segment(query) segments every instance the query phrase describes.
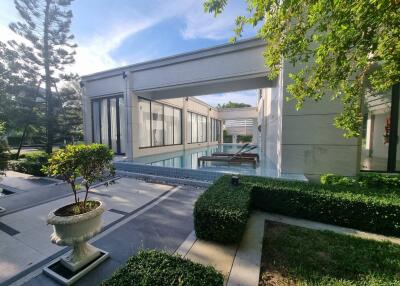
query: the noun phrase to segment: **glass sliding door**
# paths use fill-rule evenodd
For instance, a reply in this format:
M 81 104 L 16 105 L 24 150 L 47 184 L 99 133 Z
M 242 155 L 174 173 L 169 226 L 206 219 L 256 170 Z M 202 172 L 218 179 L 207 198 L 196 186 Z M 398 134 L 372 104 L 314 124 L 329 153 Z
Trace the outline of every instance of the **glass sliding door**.
M 163 138 L 164 134 L 163 127 L 164 122 L 163 121 L 163 105 L 160 104 L 152 101 L 151 106 L 151 110 L 152 118 L 151 116 L 152 122 L 152 146 L 162 146 L 164 145 Z
M 173 121 L 174 127 L 174 144 L 182 144 L 182 134 L 181 130 L 182 126 L 182 121 L 181 116 L 182 118 L 182 113 L 180 109 L 174 108 L 174 123 Z
M 138 110 L 139 108 L 139 119 L 140 133 L 140 137 L 139 135 L 140 142 L 139 146 L 142 147 L 150 147 L 151 145 L 151 120 L 150 105 L 150 101 L 142 99 L 139 99 Z
M 122 94 L 119 96 L 115 96 L 96 99 L 92 100 L 92 130 L 93 134 L 92 139 L 93 142 L 105 144 L 117 154 L 123 154 L 125 151 L 125 142 L 123 139 L 125 135 L 125 113 Z
M 117 134 L 117 99 L 115 98 L 110 98 L 109 101 L 110 119 L 109 117 L 110 127 L 110 133 L 111 143 L 111 147 L 114 152 L 114 153 L 118 153 L 118 149 L 117 142 L 118 139 Z
M 139 98 L 138 104 L 139 114 L 139 129 L 140 139 L 139 148 L 157 147 L 182 144 L 182 118 L 181 120 L 182 114 L 181 109 L 175 108 L 171 106 L 142 98 Z
M 126 124 L 125 119 L 126 121 L 125 112 L 125 106 L 123 97 L 119 97 L 117 98 L 118 102 L 118 108 L 119 120 L 118 124 L 119 128 L 118 138 L 120 138 L 120 153 L 124 154 L 126 151 L 126 141 L 124 136 L 126 133 Z
M 362 133 L 361 163 L 360 170 L 365 171 L 393 172 L 400 171 L 400 159 L 399 154 L 400 148 L 398 143 L 399 133 L 398 129 L 399 123 L 399 96 L 394 89 L 376 96 L 366 96 L 365 101 L 363 118 Z
M 187 143 L 192 143 L 192 113 L 187 113 L 187 130 L 186 128 L 187 132 L 186 132 L 187 134 Z
M 101 124 L 100 119 L 101 121 L 100 108 L 100 102 L 98 101 L 93 101 L 92 104 L 92 141 L 95 142 L 101 142 Z
M 168 106 L 164 106 L 164 144 L 167 145 L 173 145 L 174 143 L 174 137 L 173 139 L 174 133 L 174 110 L 173 108 Z

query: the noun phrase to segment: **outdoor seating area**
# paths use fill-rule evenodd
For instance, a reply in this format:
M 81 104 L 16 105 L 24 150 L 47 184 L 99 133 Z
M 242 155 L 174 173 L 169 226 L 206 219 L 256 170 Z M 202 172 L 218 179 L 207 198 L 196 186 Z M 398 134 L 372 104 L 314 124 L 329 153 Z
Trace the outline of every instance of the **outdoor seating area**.
M 197 159 L 199 167 L 207 162 L 219 162 L 229 164 L 252 164 L 254 169 L 259 161 L 259 155 L 254 153 L 248 153 L 252 150 L 256 149 L 258 146 L 250 146 L 246 143 L 235 153 L 224 153 L 218 152 L 212 153 L 212 156 L 202 156 Z

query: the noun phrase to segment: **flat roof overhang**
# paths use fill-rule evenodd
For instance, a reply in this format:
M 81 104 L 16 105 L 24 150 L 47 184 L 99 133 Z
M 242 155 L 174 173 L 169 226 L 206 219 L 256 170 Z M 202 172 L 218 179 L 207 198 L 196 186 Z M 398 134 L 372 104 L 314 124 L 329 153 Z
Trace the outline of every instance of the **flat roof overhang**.
M 127 74 L 128 86 L 131 91 L 141 96 L 153 99 L 160 99 L 184 97 L 253 89 L 276 86 L 276 82 L 267 79 L 268 71 L 264 65 L 263 52 L 266 45 L 264 41 L 256 38 L 240 41 L 233 44 L 226 44 L 196 51 L 177 55 L 143 63 L 135 64 L 82 77 L 82 80 L 94 86 L 93 90 L 99 90 L 111 78 L 116 77 L 120 78 L 123 73 Z M 95 83 L 102 81 L 96 89 Z

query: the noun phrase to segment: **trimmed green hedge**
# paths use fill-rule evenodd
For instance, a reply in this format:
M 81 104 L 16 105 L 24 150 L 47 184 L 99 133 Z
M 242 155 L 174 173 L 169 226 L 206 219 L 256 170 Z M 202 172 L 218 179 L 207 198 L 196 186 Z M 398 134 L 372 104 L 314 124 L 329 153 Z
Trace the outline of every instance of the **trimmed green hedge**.
M 32 152 L 24 154 L 21 155 L 19 160 L 10 160 L 9 163 L 9 168 L 15 171 L 30 174 L 36 176 L 45 176 L 45 175 L 42 170 L 41 171 L 43 165 L 47 164 L 49 156 L 46 152 L 42 151 L 35 151 L 37 152 Z
M 230 176 L 223 176 L 214 183 L 207 191 L 203 193 L 195 203 L 194 212 L 194 226 L 197 238 L 204 239 L 225 243 L 233 243 L 239 241 L 243 234 L 249 215 L 251 203 L 251 197 L 250 188 L 239 186 L 235 187 L 230 184 Z
M 358 186 L 362 188 L 373 188 L 388 189 L 400 191 L 400 174 L 385 174 L 370 172 L 372 173 L 362 173 L 355 177 L 351 177 L 332 174 L 325 174 L 320 177 L 321 184 L 328 185 Z
M 255 177 L 241 177 L 241 186 L 233 187 L 230 183 L 230 176 L 224 176 L 208 189 L 199 199 L 195 207 L 194 217 L 196 234 L 199 238 L 222 242 L 239 242 L 244 231 L 250 210 L 255 209 L 337 225 L 382 234 L 400 236 L 400 197 L 397 190 L 385 190 L 370 188 L 364 189 L 357 186 L 325 185 Z M 239 213 L 244 215 L 240 216 L 231 215 Z M 244 203 L 251 201 L 251 205 Z
M 102 283 L 103 286 L 142 286 L 165 285 L 196 286 L 222 286 L 224 281 L 223 275 L 218 272 L 211 266 L 205 266 L 190 261 L 177 256 L 173 256 L 164 252 L 153 250 L 147 250 L 145 251 L 140 251 L 137 255 L 130 258 L 125 266 L 116 271 L 111 278 Z

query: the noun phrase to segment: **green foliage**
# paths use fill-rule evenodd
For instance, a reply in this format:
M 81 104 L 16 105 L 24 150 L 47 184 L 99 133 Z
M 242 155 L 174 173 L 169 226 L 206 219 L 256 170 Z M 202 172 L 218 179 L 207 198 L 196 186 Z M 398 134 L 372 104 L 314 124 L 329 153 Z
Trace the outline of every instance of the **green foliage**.
M 4 170 L 7 168 L 8 164 L 9 155 L 8 154 L 8 147 L 5 140 L 4 141 L 5 129 L 5 123 L 0 121 L 0 175 L 3 174 Z
M 270 285 L 267 281 L 275 281 L 275 285 L 332 286 L 374 286 L 389 286 L 400 285 L 400 246 L 389 242 L 381 242 L 359 238 L 348 235 L 343 235 L 327 231 L 318 231 L 299 227 L 267 222 L 265 228 L 260 279 L 260 285 Z M 275 276 L 279 281 L 273 280 Z
M 251 135 L 239 135 L 237 136 L 238 142 L 248 143 L 252 142 L 253 136 Z
M 400 6 L 397 0 L 359 0 L 353 1 L 339 0 L 335 1 L 327 0 L 282 1 L 268 0 L 246 0 L 249 14 L 237 17 L 235 33 L 236 37 L 240 37 L 245 25 L 259 26 L 258 36 L 267 43 L 264 54 L 265 63 L 269 70 L 269 76 L 272 80 L 278 76 L 282 67 L 282 56 L 288 65 L 296 65 L 297 70 L 289 75 L 293 82 L 288 87 L 291 98 L 297 101 L 296 107 L 300 109 L 307 99 L 318 101 L 328 97 L 343 104 L 343 111 L 335 120 L 335 125 L 345 131 L 345 137 L 359 136 L 362 122 L 361 104 L 363 96 L 368 93 L 375 95 L 381 94 L 400 81 Z M 205 11 L 218 15 L 223 11 L 227 4 L 228 0 L 205 0 Z
M 362 188 L 368 188 L 387 189 L 400 191 L 400 175 L 397 174 L 395 175 L 376 173 L 362 173 L 355 177 L 350 177 L 332 174 L 326 174 L 322 175 L 320 179 L 322 184 L 327 185 L 337 185 L 358 186 Z
M 9 164 L 11 169 L 15 171 L 33 175 L 36 176 L 45 176 L 45 174 L 42 170 L 43 166 L 45 166 L 46 165 L 49 158 L 49 156 L 46 152 L 40 151 L 34 151 L 36 152 L 32 152 L 21 155 L 19 160 L 10 160 Z
M 356 188 L 352 188 L 348 186 L 325 186 L 316 184 L 302 183 L 294 183 L 275 180 L 270 180 L 254 184 L 252 188 L 252 194 L 253 208 L 265 211 L 322 222 L 377 233 L 388 235 L 395 235 L 400 236 L 400 218 L 398 215 L 400 211 L 400 197 L 393 194 L 382 195 L 378 194 L 373 191 L 368 192 L 364 192 Z
M 220 104 L 217 105 L 218 108 L 238 108 L 251 107 L 251 105 L 243 103 L 231 102 L 230 100 L 228 103 Z
M 226 243 L 232 243 L 239 242 L 244 232 L 250 211 L 251 195 L 249 188 L 241 186 L 233 186 L 230 182 L 230 176 L 224 176 L 219 179 L 203 193 L 195 203 L 194 212 L 194 226 L 197 238 Z
M 50 154 L 52 150 L 55 132 L 56 111 L 54 107 L 55 99 L 53 92 L 54 86 L 62 80 L 67 81 L 77 76 L 69 74 L 65 74 L 65 68 L 74 63 L 74 59 L 76 44 L 72 43 L 74 37 L 71 33 L 70 25 L 73 16 L 70 7 L 72 0 L 53 1 L 45 0 L 14 0 L 15 7 L 20 17 L 17 22 L 10 23 L 9 28 L 24 39 L 26 41 L 18 41 L 12 40 L 8 42 L 9 49 L 15 53 L 14 63 L 18 68 L 20 72 L 29 79 L 29 87 L 39 87 L 43 83 L 45 87 L 44 95 L 46 106 L 45 113 L 47 142 L 46 151 Z
M 154 250 L 141 250 L 137 255 L 130 258 L 125 266 L 116 271 L 111 278 L 103 282 L 101 285 L 106 286 L 142 286 L 165 285 L 194 286 L 222 286 L 224 280 L 223 275 L 219 273 L 211 266 L 205 266 L 177 256 L 173 256 L 165 252 Z
M 222 242 L 239 242 L 242 236 L 251 209 L 255 209 L 332 224 L 388 235 L 400 236 L 400 193 L 396 190 L 389 189 L 385 190 L 371 188 L 362 188 L 358 186 L 328 185 L 315 184 L 304 182 L 289 181 L 258 177 L 240 177 L 241 182 L 239 186 L 231 186 L 230 181 L 230 176 L 223 176 L 218 180 L 205 192 L 201 195 L 195 205 L 194 220 L 196 234 L 199 238 Z
M 47 166 L 44 166 L 43 171 L 48 175 L 58 177 L 69 184 L 70 184 L 75 197 L 75 202 L 78 206 L 79 200 L 76 195 L 77 185 L 76 181 L 78 177 L 82 177 L 83 181 L 82 183 L 86 188 L 85 198 L 82 206 L 85 207 L 90 186 L 95 182 L 102 179 L 107 175 L 114 175 L 114 168 L 112 163 L 113 153 L 107 146 L 100 144 L 95 144 L 87 145 L 82 144 L 78 145 L 68 145 L 64 148 L 53 153 Z
M 323 174 L 325 175 L 321 175 L 320 180 L 321 184 L 326 185 L 337 185 L 352 186 L 356 186 L 358 183 L 356 178 L 351 177 L 343 176 L 332 174 Z

